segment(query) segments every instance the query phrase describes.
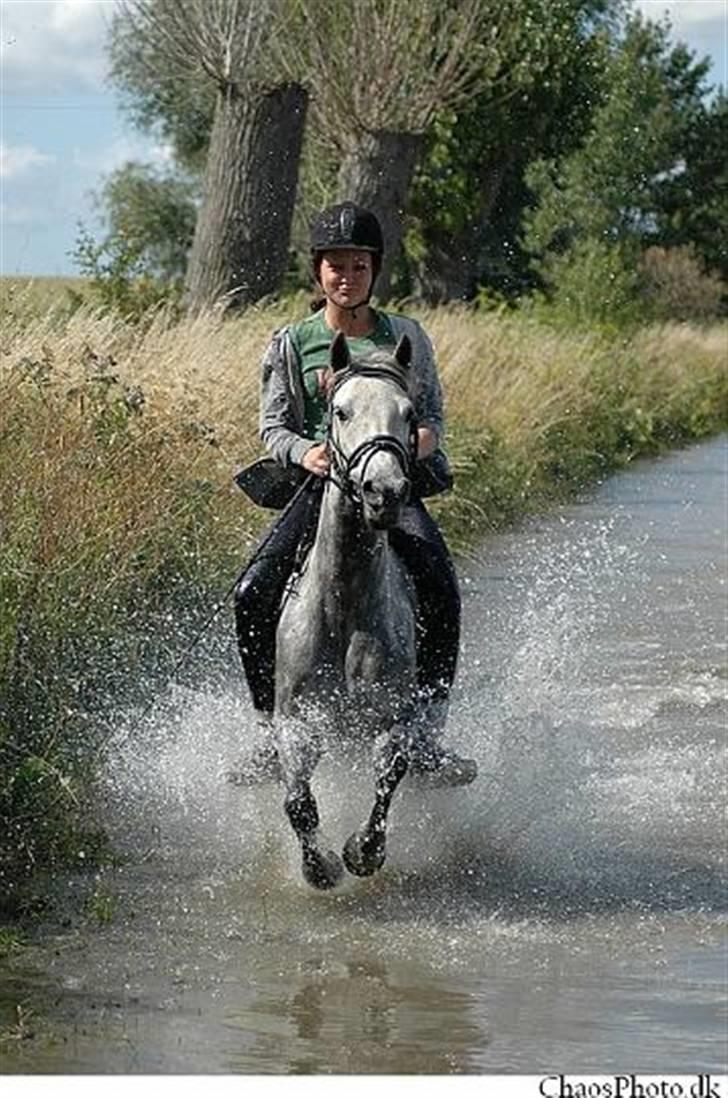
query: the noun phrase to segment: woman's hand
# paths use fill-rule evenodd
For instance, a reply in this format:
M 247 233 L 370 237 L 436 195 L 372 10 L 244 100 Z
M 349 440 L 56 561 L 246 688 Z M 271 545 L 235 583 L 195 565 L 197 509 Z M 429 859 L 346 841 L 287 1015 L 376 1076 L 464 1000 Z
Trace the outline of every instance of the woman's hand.
M 438 443 L 438 436 L 436 432 L 429 427 L 423 426 L 418 427 L 417 452 L 417 459 L 420 460 L 427 458 L 437 449 Z
M 330 465 L 329 457 L 325 443 L 321 443 L 312 446 L 303 456 L 301 463 L 304 469 L 320 477 L 324 477 L 328 474 Z

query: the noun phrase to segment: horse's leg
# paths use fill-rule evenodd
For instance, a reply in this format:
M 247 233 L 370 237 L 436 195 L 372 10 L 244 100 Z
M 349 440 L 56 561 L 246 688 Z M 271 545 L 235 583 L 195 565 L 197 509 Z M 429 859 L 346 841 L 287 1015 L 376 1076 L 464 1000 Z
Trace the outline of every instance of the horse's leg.
M 321 890 L 333 888 L 340 881 L 344 871 L 341 859 L 334 851 L 322 849 L 319 843 L 319 817 L 318 808 L 310 786 L 310 781 L 321 754 L 318 736 L 313 736 L 302 720 L 294 718 L 278 718 L 277 723 L 277 748 L 286 787 L 284 806 L 286 813 L 300 844 L 302 855 L 302 872 L 305 879 L 311 886 Z
M 350 836 L 344 847 L 343 860 L 349 872 L 357 876 L 369 876 L 381 868 L 386 858 L 386 831 L 387 817 L 393 796 L 399 784 L 407 772 L 410 734 L 404 725 L 397 724 L 391 729 L 384 745 L 376 754 L 375 762 L 377 774 L 375 789 L 375 801 L 370 815 L 364 826 Z

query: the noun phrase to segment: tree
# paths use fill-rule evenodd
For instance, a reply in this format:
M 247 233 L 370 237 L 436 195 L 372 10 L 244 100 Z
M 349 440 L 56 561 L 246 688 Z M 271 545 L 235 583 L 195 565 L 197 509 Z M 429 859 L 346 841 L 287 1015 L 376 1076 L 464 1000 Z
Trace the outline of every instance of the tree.
M 108 176 L 96 201 L 106 216 L 109 230 L 108 238 L 119 237 L 136 253 L 148 273 L 163 280 L 180 280 L 184 277 L 188 252 L 193 238 L 196 219 L 197 188 L 193 181 L 171 172 L 164 173 L 142 164 L 129 162 Z
M 181 80 L 176 70 L 167 66 L 164 41 L 150 34 L 140 37 L 135 20 L 117 10 L 110 26 L 106 47 L 112 80 L 121 97 L 121 105 L 136 128 L 161 138 L 172 150 L 175 163 L 188 173 L 203 177 L 216 105 L 217 85 L 202 69 L 191 66 Z
M 203 122 L 214 94 L 214 116 L 205 163 L 202 205 L 198 216 L 186 276 L 188 303 L 195 309 L 219 302 L 247 304 L 277 289 L 285 269 L 308 94 L 299 82 L 282 77 L 270 54 L 287 12 L 286 0 L 123 0 L 112 28 L 113 73 L 128 93 L 139 90 L 139 119 L 165 119 L 176 146 L 189 163 L 201 158 L 204 147 Z M 182 122 L 191 117 L 199 123 L 188 130 Z
M 639 257 L 645 246 L 658 240 L 657 196 L 665 181 L 673 176 L 683 155 L 685 131 L 701 102 L 706 65 L 696 64 L 682 47 L 670 48 L 667 28 L 630 17 L 623 38 L 612 47 L 607 62 L 609 92 L 594 114 L 589 132 L 579 148 L 562 159 L 539 159 L 529 168 L 526 178 L 536 202 L 525 218 L 524 242 L 545 285 L 563 304 L 578 300 L 582 320 L 591 300 L 599 317 L 606 310 L 617 314 L 633 306 Z
M 336 190 L 338 198 L 349 198 L 373 210 L 381 220 L 387 250 L 378 285 L 380 296 L 388 296 L 392 265 L 401 244 L 404 212 L 415 167 L 424 145 L 424 136 L 438 109 L 461 105 L 498 62 L 499 36 L 505 33 L 508 9 L 514 0 L 420 0 L 415 4 L 404 4 L 399 0 L 361 0 L 349 5 L 336 0 L 298 0 L 301 34 L 292 40 L 282 59 L 290 72 L 305 70 L 315 90 L 311 111 L 318 144 L 327 159 L 332 149 L 338 161 Z
M 106 233 L 99 242 L 83 224 L 79 225 L 73 256 L 76 265 L 89 282 L 91 294 L 101 306 L 137 318 L 161 303 L 177 303 L 180 299 L 187 255 L 193 235 L 196 215 L 196 188 L 192 182 L 170 173 L 161 173 L 148 166 L 130 162 L 112 173 L 105 181 L 95 203 L 104 215 Z
M 655 196 L 657 236 L 661 245 L 669 248 L 693 246 L 709 268 L 719 272 L 724 280 L 728 281 L 728 163 L 725 152 L 728 147 L 728 97 L 721 89 L 708 105 L 702 99 L 683 128 L 682 156 L 676 161 L 675 170 L 665 175 L 658 183 Z
M 529 198 L 523 175 L 529 163 L 537 157 L 562 155 L 576 147 L 585 136 L 592 113 L 605 92 L 601 60 L 623 10 L 622 0 L 526 0 L 511 6 L 509 34 L 502 40 L 499 66 L 492 79 L 458 111 L 440 111 L 428 135 L 426 153 L 414 182 L 407 250 L 408 288 L 431 301 L 472 297 L 481 283 L 512 296 L 522 291 L 529 281 L 527 259 L 518 241 L 521 218 Z

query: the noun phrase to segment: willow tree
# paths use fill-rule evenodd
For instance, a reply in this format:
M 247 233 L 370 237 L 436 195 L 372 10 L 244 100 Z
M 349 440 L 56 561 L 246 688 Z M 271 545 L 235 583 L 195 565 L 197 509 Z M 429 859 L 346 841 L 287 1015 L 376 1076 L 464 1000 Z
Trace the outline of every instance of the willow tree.
M 186 274 L 187 301 L 195 309 L 221 302 L 250 303 L 277 289 L 285 270 L 308 97 L 306 89 L 272 62 L 272 50 L 288 14 L 288 0 L 121 0 L 116 16 L 115 79 L 133 94 L 140 89 L 149 114 L 168 112 L 177 92 L 186 110 L 192 101 L 214 98 L 214 111 L 205 164 L 202 205 L 199 211 Z
M 392 265 L 401 244 L 404 212 L 413 175 L 423 148 L 425 134 L 436 113 L 445 107 L 458 108 L 497 66 L 500 54 L 498 40 L 504 20 L 493 17 L 508 4 L 508 0 L 458 0 L 419 0 L 411 5 L 397 0 L 356 0 L 348 5 L 335 0 L 298 0 L 297 11 L 302 30 L 283 62 L 291 73 L 307 69 L 313 90 L 311 110 L 315 142 L 329 155 L 333 149 L 339 164 L 336 190 L 339 198 L 350 198 L 375 211 L 382 222 L 387 253 L 378 285 L 380 296 L 388 296 Z

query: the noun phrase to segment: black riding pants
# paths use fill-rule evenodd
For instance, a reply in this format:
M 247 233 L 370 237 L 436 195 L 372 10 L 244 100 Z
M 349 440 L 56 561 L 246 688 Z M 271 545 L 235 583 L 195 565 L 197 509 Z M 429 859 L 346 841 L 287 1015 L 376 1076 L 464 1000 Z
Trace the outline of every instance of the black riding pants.
M 286 583 L 314 537 L 322 499 L 323 481 L 316 481 L 309 487 L 305 488 L 273 526 L 261 551 L 256 554 L 237 587 L 235 594 L 235 611 L 238 646 L 255 709 L 271 713 L 274 707 L 276 630 Z M 403 509 L 400 524 L 389 532 L 391 544 L 412 577 L 417 597 L 417 669 L 419 686 L 433 700 L 446 700 L 455 675 L 460 635 L 460 596 L 456 574 L 446 545 L 438 527 L 418 498 Z

